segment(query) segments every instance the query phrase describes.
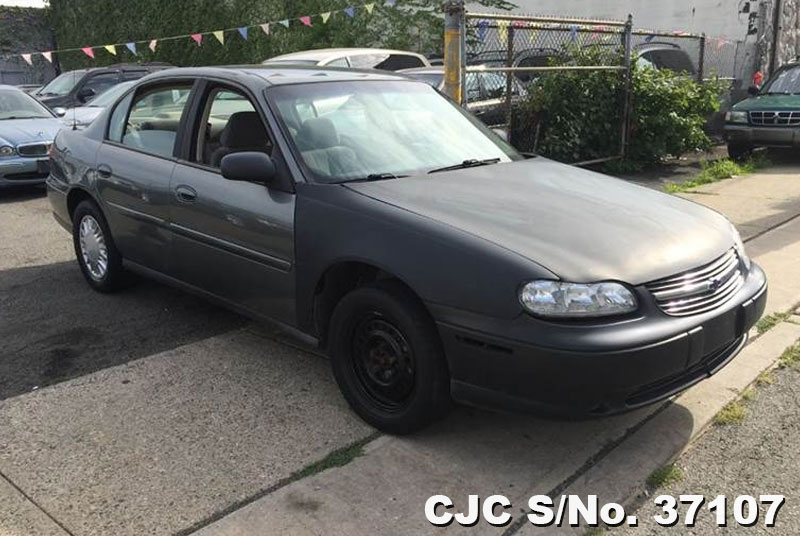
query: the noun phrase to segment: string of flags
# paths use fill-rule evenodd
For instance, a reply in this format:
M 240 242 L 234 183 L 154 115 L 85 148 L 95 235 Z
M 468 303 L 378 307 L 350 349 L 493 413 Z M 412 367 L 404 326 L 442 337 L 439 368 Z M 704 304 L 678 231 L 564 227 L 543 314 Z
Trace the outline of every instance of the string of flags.
M 223 46 L 226 40 L 226 34 L 233 32 L 246 41 L 250 36 L 248 32 L 252 29 L 260 29 L 263 35 L 269 36 L 275 28 L 283 28 L 288 29 L 294 24 L 299 24 L 303 27 L 313 27 L 315 21 L 320 22 L 324 25 L 338 15 L 352 19 L 356 16 L 357 10 L 364 10 L 368 15 L 372 14 L 376 6 L 376 2 L 371 2 L 366 4 L 350 6 L 340 10 L 334 10 L 313 15 L 309 15 L 258 24 L 211 31 L 169 36 L 159 38 L 95 46 L 69 48 L 47 51 L 22 53 L 15 55 L 20 57 L 29 65 L 33 65 L 33 61 L 36 56 L 40 56 L 52 64 L 54 55 L 69 52 L 80 51 L 91 59 L 95 59 L 95 51 L 101 49 L 113 56 L 117 56 L 121 49 L 125 49 L 135 56 L 139 54 L 139 45 L 145 45 L 151 52 L 155 52 L 160 43 L 167 41 L 190 39 L 198 46 L 202 46 L 206 37 L 212 37 Z M 394 7 L 397 0 L 385 0 L 380 4 L 389 7 Z

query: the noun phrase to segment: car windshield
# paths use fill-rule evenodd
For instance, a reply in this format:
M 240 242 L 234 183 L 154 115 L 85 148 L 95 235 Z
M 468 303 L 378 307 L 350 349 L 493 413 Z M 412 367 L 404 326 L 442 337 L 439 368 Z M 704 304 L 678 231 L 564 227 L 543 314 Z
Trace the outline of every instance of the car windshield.
M 119 96 L 120 96 L 136 82 L 134 81 L 120 83 L 108 89 L 89 101 L 85 106 L 104 108 L 114 103 Z
M 19 90 L 4 90 L 0 89 L 0 120 L 43 118 L 48 118 L 53 117 L 49 110 L 40 103 L 34 98 Z
M 769 94 L 800 94 L 800 65 L 794 67 L 788 68 L 778 73 L 769 83 L 765 88 L 764 93 Z
M 438 168 L 464 164 L 506 162 L 523 159 L 513 148 L 456 105 L 447 100 L 427 84 L 413 81 L 357 81 L 353 82 L 328 82 L 297 85 L 274 86 L 267 91 L 305 164 L 319 182 L 340 182 L 385 179 L 429 172 Z
M 68 94 L 83 77 L 83 71 L 69 71 L 71 72 L 63 73 L 54 79 L 37 92 L 37 94 L 45 96 L 60 96 Z

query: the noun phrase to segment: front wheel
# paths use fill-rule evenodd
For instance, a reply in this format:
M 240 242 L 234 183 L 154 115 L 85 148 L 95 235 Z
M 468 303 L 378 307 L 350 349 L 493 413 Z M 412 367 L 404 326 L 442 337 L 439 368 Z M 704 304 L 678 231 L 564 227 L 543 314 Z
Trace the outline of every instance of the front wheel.
M 418 430 L 446 413 L 450 406 L 449 375 L 437 331 L 426 310 L 413 295 L 397 282 L 383 281 L 372 285 L 356 289 L 345 296 L 335 309 L 330 324 L 330 350 L 333 372 L 341 391 L 353 410 L 369 424 L 384 432 L 395 434 L 406 434 Z
M 752 155 L 754 148 L 750 145 L 734 143 L 729 143 L 727 147 L 728 154 L 731 159 L 739 161 L 743 160 L 747 158 Z
M 100 292 L 111 292 L 123 287 L 125 275 L 121 256 L 115 246 L 107 223 L 101 211 L 94 202 L 86 200 L 80 203 L 73 214 L 73 238 L 75 253 L 82 272 L 91 287 Z

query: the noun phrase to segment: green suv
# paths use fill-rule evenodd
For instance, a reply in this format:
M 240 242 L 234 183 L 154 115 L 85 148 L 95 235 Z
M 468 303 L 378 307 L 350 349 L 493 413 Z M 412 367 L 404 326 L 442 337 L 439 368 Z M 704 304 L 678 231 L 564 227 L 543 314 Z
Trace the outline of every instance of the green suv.
M 780 68 L 759 92 L 754 86 L 750 90 L 753 96 L 733 106 L 726 116 L 724 135 L 730 157 L 738 159 L 748 155 L 756 147 L 800 147 L 800 62 L 795 61 Z

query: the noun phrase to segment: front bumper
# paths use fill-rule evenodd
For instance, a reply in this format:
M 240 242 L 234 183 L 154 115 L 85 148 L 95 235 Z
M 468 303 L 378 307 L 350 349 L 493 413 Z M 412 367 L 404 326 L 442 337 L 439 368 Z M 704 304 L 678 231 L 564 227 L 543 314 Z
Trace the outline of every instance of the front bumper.
M 43 184 L 49 174 L 49 160 L 47 156 L 40 157 L 15 157 L 5 158 L 0 161 L 0 187 L 7 187 Z
M 723 133 L 723 137 L 727 143 L 750 146 L 775 147 L 800 147 L 800 128 L 786 127 L 761 127 L 746 125 L 725 124 Z
M 733 359 L 745 344 L 748 331 L 763 314 L 767 293 L 766 277 L 759 267 L 753 263 L 744 286 L 735 297 L 716 310 L 691 317 L 671 317 L 660 311 L 654 303 L 640 300 L 642 316 L 610 323 L 563 323 L 547 322 L 523 315 L 511 322 L 496 323 L 464 313 L 450 314 L 448 320 L 456 320 L 460 326 L 445 319 L 449 315 L 442 309 L 434 312 L 451 372 L 451 394 L 456 401 L 473 405 L 532 411 L 539 413 L 580 417 L 612 414 L 634 409 L 664 399 L 712 375 Z

